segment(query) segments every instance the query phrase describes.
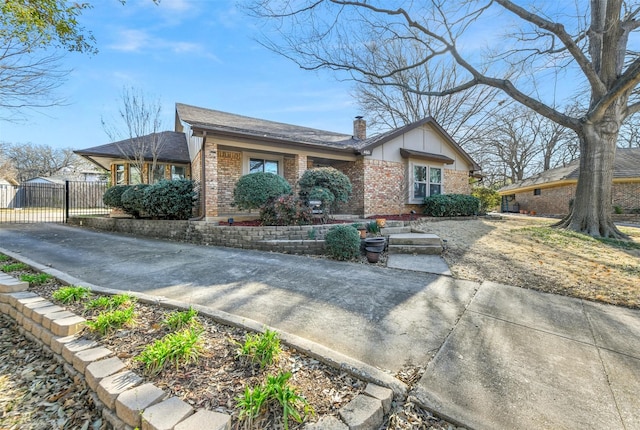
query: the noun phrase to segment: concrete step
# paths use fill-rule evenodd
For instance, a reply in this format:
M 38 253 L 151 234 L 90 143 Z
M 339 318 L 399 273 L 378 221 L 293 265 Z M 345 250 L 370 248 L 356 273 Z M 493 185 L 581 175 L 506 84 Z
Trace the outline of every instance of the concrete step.
M 380 233 L 384 236 L 386 236 L 394 234 L 411 233 L 411 227 L 385 227 L 380 230 Z
M 388 247 L 388 254 L 414 254 L 435 255 L 439 255 L 442 253 L 443 249 L 441 245 L 391 245 L 391 243 Z
M 438 246 L 442 247 L 442 241 L 437 235 L 428 233 L 402 233 L 398 234 L 391 234 L 389 237 L 389 245 L 420 245 L 424 246 L 428 245 L 433 246 Z
M 385 228 L 389 228 L 404 227 L 404 221 L 392 220 L 386 220 L 385 224 Z

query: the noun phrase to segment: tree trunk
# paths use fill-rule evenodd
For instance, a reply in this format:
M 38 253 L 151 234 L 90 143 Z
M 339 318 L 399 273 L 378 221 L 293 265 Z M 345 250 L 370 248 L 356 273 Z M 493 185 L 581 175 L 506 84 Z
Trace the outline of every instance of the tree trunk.
M 626 238 L 627 236 L 620 232 L 612 221 L 612 202 L 613 176 L 616 146 L 620 121 L 616 120 L 609 116 L 594 124 L 584 124 L 579 135 L 581 151 L 579 177 L 574 201 L 568 216 L 555 225 L 558 227 L 579 232 L 595 237 L 614 238 Z

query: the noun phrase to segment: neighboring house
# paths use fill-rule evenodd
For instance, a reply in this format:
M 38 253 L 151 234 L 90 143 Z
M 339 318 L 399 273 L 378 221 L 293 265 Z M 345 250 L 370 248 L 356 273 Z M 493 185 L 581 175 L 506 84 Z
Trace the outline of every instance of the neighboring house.
M 174 150 L 183 156 L 171 161 L 187 167 L 186 176 L 200 184 L 201 215 L 207 218 L 221 217 L 239 213 L 233 205 L 233 190 L 238 179 L 245 174 L 256 172 L 270 172 L 282 175 L 293 187 L 308 168 L 331 166 L 345 173 L 351 180 L 353 191 L 350 201 L 340 207 L 340 212 L 363 216 L 407 213 L 413 209 L 418 210 L 425 196 L 448 193 L 470 194 L 470 176 L 479 176 L 480 166 L 430 117 L 386 133 L 366 138 L 366 121 L 361 117 L 355 118 L 353 136 L 242 116 L 178 103 L 176 107 L 176 125 L 174 135 Z M 111 171 L 115 183 L 131 183 L 134 176 L 126 170 L 131 168 L 122 155 L 123 142 L 118 142 L 75 152 Z
M 548 170 L 537 175 L 501 188 L 498 192 L 502 197 L 502 212 L 512 212 L 515 204 L 518 210 L 535 211 L 539 214 L 556 215 L 568 214 L 570 202 L 575 196 L 579 170 L 579 159 L 571 162 L 563 167 Z M 640 208 L 640 148 L 617 148 L 616 153 L 613 180 L 612 207 L 617 206 L 626 211 Z

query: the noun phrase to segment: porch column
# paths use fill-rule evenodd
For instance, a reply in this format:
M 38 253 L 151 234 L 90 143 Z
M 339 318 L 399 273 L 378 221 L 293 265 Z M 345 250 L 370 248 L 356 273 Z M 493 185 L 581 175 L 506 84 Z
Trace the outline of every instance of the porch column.
M 211 140 L 207 140 L 205 144 L 204 152 L 203 156 L 205 157 L 205 170 L 201 179 L 202 182 L 205 188 L 205 210 L 206 218 L 218 216 L 218 151 L 217 144 Z
M 307 155 L 301 154 L 296 154 L 295 157 L 295 173 L 296 191 L 297 189 L 297 183 L 307 169 L 308 158 Z

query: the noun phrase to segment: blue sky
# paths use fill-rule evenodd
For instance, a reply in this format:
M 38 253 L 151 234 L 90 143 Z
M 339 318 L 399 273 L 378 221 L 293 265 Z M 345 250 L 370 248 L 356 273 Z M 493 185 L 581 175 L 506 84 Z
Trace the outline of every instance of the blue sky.
M 93 9 L 85 11 L 81 19 L 82 25 L 94 33 L 99 54 L 91 56 L 84 54 L 66 54 L 63 65 L 74 70 L 56 92 L 67 99 L 67 105 L 26 112 L 27 120 L 19 122 L 0 122 L 0 142 L 46 144 L 54 147 L 80 149 L 110 142 L 101 124 L 101 118 L 114 123 L 120 107 L 123 87 L 139 89 L 149 100 L 161 99 L 164 129 L 172 130 L 174 126 L 174 104 L 178 102 L 260 118 L 351 134 L 353 117 L 361 114 L 351 95 L 351 84 L 338 81 L 329 74 L 304 71 L 291 62 L 265 49 L 252 39 L 259 34 L 250 19 L 235 6 L 236 0 L 164 0 L 157 6 L 150 0 L 128 0 L 124 6 L 117 0 L 95 0 Z

